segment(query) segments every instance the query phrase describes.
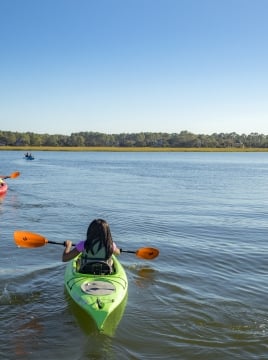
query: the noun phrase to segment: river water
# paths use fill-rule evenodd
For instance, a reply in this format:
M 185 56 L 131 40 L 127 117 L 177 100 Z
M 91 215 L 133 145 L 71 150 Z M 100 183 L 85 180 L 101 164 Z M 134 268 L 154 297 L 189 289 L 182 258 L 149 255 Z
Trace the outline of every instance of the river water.
M 36 152 L 34 161 L 26 161 L 21 151 L 1 151 L 1 174 L 8 175 L 17 170 L 21 172 L 20 177 L 7 180 L 9 188 L 5 197 L 0 199 L 0 253 L 1 257 L 0 278 L 0 359 L 54 360 L 135 359 L 179 359 L 183 360 L 268 359 L 268 259 L 267 223 L 268 207 L 268 153 L 198 153 Z M 134 254 L 122 253 L 120 259 L 126 270 L 129 281 L 128 296 L 121 319 L 110 334 L 99 334 L 90 321 L 76 309 L 64 290 L 63 278 L 66 264 L 61 262 L 62 246 L 48 244 L 42 247 L 30 249 L 18 248 L 13 242 L 13 231 L 24 230 L 40 234 L 51 240 L 59 242 L 70 239 L 74 242 L 84 239 L 89 222 L 98 216 L 109 221 L 114 240 L 124 250 L 134 250 L 146 246 L 157 247 L 161 254 L 152 261 L 137 258 Z

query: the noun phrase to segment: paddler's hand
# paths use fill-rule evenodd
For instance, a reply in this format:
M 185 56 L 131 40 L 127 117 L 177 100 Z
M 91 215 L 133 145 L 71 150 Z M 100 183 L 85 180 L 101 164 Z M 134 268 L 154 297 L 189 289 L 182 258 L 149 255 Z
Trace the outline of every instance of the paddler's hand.
M 72 249 L 72 241 L 68 240 L 67 239 L 64 243 L 65 248 L 62 255 L 62 261 L 65 262 L 70 260 L 79 254 L 79 252 L 75 249 L 76 248 Z
M 66 240 L 64 243 L 65 249 L 66 247 L 65 251 L 66 253 L 70 252 L 70 251 L 72 247 L 72 241 L 70 240 Z

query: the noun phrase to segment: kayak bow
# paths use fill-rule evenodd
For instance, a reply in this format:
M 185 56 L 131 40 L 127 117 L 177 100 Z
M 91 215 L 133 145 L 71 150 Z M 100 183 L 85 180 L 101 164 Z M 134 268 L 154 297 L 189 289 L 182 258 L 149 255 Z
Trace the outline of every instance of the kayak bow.
M 127 296 L 128 284 L 128 280 L 124 269 L 117 258 L 113 256 L 114 273 L 107 275 L 84 274 L 77 271 L 77 262 L 81 255 L 77 255 L 79 256 L 67 264 L 64 278 L 65 286 L 70 296 L 76 304 L 86 312 L 94 321 L 99 331 L 103 331 L 106 323 L 110 315 L 117 309 Z

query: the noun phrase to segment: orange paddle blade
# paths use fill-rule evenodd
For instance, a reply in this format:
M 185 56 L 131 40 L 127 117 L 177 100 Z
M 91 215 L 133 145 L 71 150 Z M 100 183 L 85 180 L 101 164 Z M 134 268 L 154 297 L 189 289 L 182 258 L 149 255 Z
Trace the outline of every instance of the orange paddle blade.
M 21 172 L 17 171 L 15 172 L 14 172 L 11 174 L 7 176 L 0 176 L 0 178 L 5 179 L 11 178 L 15 178 L 19 176 L 21 174 L 19 173 Z
M 20 174 L 20 172 L 18 171 L 14 172 L 10 175 L 10 178 L 17 178 Z
M 144 259 L 148 259 L 150 260 L 156 258 L 159 254 L 159 250 L 154 248 L 146 247 L 144 248 L 140 248 L 140 249 L 136 251 L 136 256 L 137 256 Z
M 18 230 L 14 232 L 14 241 L 18 247 L 31 248 L 40 247 L 46 245 L 48 242 L 48 240 L 44 237 L 41 235 L 34 233 L 26 231 L 24 231 Z

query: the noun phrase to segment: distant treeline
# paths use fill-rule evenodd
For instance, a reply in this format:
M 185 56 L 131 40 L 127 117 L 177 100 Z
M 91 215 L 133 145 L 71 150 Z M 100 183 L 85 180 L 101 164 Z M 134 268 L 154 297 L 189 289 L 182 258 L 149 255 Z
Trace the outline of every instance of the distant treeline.
M 182 131 L 179 133 L 159 133 L 149 132 L 133 133 L 107 134 L 96 132 L 85 132 L 73 133 L 70 135 L 61 135 L 39 134 L 28 132 L 23 133 L 6 131 L 0 131 L 0 146 L 36 146 L 40 147 L 44 146 L 63 147 L 145 147 L 180 148 L 268 148 L 268 135 L 253 133 L 240 135 L 234 132 L 228 133 L 215 133 L 211 135 L 196 134 L 186 131 Z

